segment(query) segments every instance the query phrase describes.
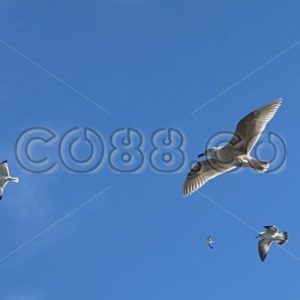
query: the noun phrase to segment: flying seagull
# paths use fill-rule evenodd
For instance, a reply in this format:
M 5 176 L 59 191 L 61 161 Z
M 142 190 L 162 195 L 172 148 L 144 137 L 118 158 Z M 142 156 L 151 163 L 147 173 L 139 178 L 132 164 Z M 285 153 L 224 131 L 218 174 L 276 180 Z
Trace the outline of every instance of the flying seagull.
M 259 161 L 251 157 L 250 153 L 257 142 L 269 121 L 273 118 L 281 104 L 282 100 L 279 98 L 249 114 L 239 121 L 236 127 L 235 132 L 229 142 L 223 146 L 208 148 L 204 153 L 199 155 L 198 157 L 206 156 L 206 160 L 198 161 L 192 168 L 187 176 L 182 189 L 182 196 L 188 196 L 203 186 L 206 182 L 215 177 L 239 167 L 249 167 L 260 173 L 265 173 L 268 169 L 270 163 L 263 161 Z
M 262 262 L 263 261 L 264 261 L 267 255 L 269 250 L 272 243 L 272 242 L 276 242 L 278 245 L 282 245 L 287 242 L 288 238 L 288 233 L 286 232 L 279 232 L 277 227 L 272 225 L 267 225 L 269 226 L 264 226 L 265 230 L 259 234 L 256 238 L 260 237 L 261 238 L 258 244 L 259 255 Z
M 10 176 L 9 170 L 8 167 L 8 162 L 6 161 L 2 161 L 4 162 L 0 163 L 0 199 L 1 201 L 4 191 L 4 189 L 7 183 L 10 182 L 19 182 L 19 179 L 16 177 L 14 177 Z
M 215 243 L 210 235 L 209 237 L 208 235 L 207 242 L 208 246 L 212 249 L 214 249 L 214 243 Z

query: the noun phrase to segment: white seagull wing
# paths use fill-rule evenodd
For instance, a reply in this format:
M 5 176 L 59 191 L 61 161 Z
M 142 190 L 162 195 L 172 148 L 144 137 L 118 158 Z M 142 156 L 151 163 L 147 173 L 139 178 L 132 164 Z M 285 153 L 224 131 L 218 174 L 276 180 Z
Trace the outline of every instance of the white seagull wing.
M 283 101 L 279 98 L 264 106 L 252 112 L 239 121 L 236 127 L 235 132 L 232 138 L 229 143 L 237 149 L 242 152 L 246 154 L 250 152 L 255 145 L 257 141 L 260 137 L 265 128 L 268 123 L 275 115 L 282 102 Z
M 0 174 L 3 176 L 10 176 L 8 167 L 8 163 L 7 161 L 3 161 L 0 165 Z
M 215 177 L 231 170 L 237 167 L 230 164 L 220 164 L 217 160 L 213 159 L 198 161 L 192 168 L 187 176 L 182 189 L 182 196 L 187 196 L 191 194 L 203 186 L 206 182 Z
M 272 243 L 272 241 L 265 239 L 261 239 L 258 244 L 258 245 L 259 254 L 261 261 L 264 261 L 269 251 L 271 243 Z
M 0 177 L 0 199 L 1 201 L 4 191 L 6 184 L 7 186 L 8 181 L 3 179 L 3 178 L 1 179 Z

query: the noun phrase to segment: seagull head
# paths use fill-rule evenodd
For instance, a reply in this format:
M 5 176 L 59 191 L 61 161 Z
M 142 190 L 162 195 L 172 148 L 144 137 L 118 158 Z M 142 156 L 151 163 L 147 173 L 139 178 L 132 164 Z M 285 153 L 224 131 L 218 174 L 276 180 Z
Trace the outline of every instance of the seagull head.
M 9 176 L 8 178 L 7 176 L 7 181 L 12 182 L 18 183 L 19 181 L 20 180 L 16 177 L 13 177 Z
M 259 238 L 263 236 L 264 232 L 260 232 L 255 238 Z

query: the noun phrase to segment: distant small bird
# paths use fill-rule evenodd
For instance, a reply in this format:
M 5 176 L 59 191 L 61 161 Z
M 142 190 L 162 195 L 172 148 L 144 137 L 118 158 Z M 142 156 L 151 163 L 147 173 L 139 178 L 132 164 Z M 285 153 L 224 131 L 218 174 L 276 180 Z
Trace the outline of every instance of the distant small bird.
M 214 249 L 214 243 L 215 243 L 211 236 L 208 236 L 207 241 L 208 246 L 212 249 Z
M 276 242 L 278 245 L 282 245 L 287 242 L 288 238 L 288 233 L 286 232 L 279 232 L 278 228 L 276 226 L 272 225 L 267 225 L 269 226 L 264 226 L 265 230 L 259 234 L 256 238 L 261 238 L 258 244 L 259 255 L 262 262 L 263 261 L 264 261 L 267 255 L 269 250 L 272 243 L 272 242 Z
M 207 160 L 198 161 L 192 168 L 187 176 L 182 189 L 182 196 L 188 196 L 203 186 L 206 182 L 215 177 L 239 167 L 250 167 L 258 172 L 263 173 L 267 171 L 269 166 L 268 162 L 257 160 L 250 156 L 251 151 L 256 144 L 267 124 L 275 115 L 282 102 L 282 99 L 277 99 L 255 111 L 254 111 L 243 118 L 237 125 L 232 138 L 225 146 L 208 148 L 204 153 L 199 155 L 198 157 L 206 156 Z
M 2 161 L 4 162 L 0 163 L 0 199 L 1 201 L 4 191 L 4 189 L 7 183 L 10 182 L 19 182 L 19 179 L 16 177 L 14 177 L 10 176 L 9 170 L 8 167 L 8 162 L 6 161 Z

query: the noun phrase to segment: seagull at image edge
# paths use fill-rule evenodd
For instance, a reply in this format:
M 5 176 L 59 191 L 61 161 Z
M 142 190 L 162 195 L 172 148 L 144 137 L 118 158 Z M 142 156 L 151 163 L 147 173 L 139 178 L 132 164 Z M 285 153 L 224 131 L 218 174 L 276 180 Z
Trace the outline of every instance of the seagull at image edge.
M 19 182 L 19 179 L 16 177 L 12 177 L 9 172 L 8 163 L 7 161 L 3 161 L 0 165 L 0 199 L 1 201 L 4 192 L 5 186 L 6 186 L 8 182 Z

